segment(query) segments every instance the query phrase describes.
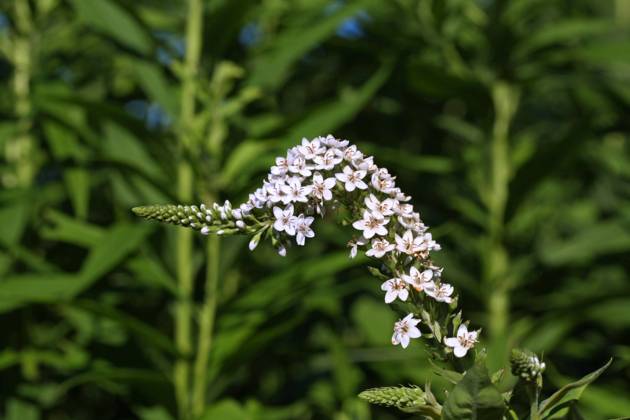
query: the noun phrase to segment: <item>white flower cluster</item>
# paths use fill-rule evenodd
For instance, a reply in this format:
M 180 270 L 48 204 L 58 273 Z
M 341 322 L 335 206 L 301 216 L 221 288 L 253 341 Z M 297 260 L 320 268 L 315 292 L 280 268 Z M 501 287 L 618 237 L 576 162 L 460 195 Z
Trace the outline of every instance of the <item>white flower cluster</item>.
M 228 202 L 213 209 L 213 213 L 230 220 L 235 229 L 249 232 L 257 231 L 249 245 L 252 250 L 256 247 L 263 233 L 270 236 L 280 255 L 286 255 L 287 248 L 294 239 L 297 245 L 304 245 L 307 238 L 315 237 L 312 225 L 315 215 L 324 216 L 327 210 L 342 208 L 349 210 L 351 225 L 360 233 L 349 243 L 351 257 L 355 257 L 360 248 L 367 256 L 380 259 L 391 277 L 381 285 L 386 303 L 392 303 L 396 300 L 412 303 L 417 308 L 425 305 L 449 304 L 453 302 L 454 288 L 441 280 L 442 269 L 434 265 L 429 258 L 429 252 L 440 250 L 440 245 L 434 240 L 406 195 L 396 186 L 394 177 L 387 170 L 376 165 L 372 156 L 366 156 L 346 140 L 340 140 L 330 135 L 311 140 L 303 139 L 300 145 L 289 149 L 286 156 L 277 158 L 262 186 L 256 190 L 240 208 L 233 210 Z M 395 324 L 391 343 L 407 347 L 411 338 L 418 338 L 422 334 L 416 326 L 425 319 L 415 319 L 413 311 Z M 476 341 L 476 331 L 463 336 L 461 328 L 456 337 L 445 339 L 444 343 L 458 357 L 463 357 Z M 256 226 L 241 219 L 255 221 Z M 441 335 L 432 330 L 439 341 Z

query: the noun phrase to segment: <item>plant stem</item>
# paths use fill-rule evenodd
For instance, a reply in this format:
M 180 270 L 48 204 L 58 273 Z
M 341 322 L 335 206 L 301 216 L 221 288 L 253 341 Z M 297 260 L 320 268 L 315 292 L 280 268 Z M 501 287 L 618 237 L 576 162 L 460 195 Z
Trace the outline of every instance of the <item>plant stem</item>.
M 35 175 L 34 142 L 31 132 L 32 124 L 32 105 L 30 95 L 30 86 L 32 75 L 32 12 L 28 0 L 16 0 L 14 4 L 16 28 L 17 35 L 12 48 L 12 58 L 14 69 L 13 89 L 15 97 L 15 113 L 17 120 L 17 128 L 15 137 L 7 143 L 5 151 L 7 163 L 14 165 L 14 172 L 9 175 L 8 183 L 25 188 L 30 185 Z
M 518 106 L 518 92 L 505 82 L 497 82 L 492 88 L 495 117 L 492 134 L 491 151 L 491 170 L 489 194 L 487 199 L 489 212 L 488 239 L 489 251 L 485 257 L 484 278 L 485 284 L 489 291 L 488 304 L 488 325 L 491 342 L 490 346 L 493 356 L 490 361 L 493 367 L 497 368 L 507 356 L 505 343 L 509 314 L 509 280 L 507 276 L 509 258 L 504 245 L 504 234 L 505 212 L 509 193 L 508 188 L 510 177 L 509 131 L 511 122 Z
M 193 170 L 185 152 L 192 147 L 194 140 L 192 133 L 195 116 L 195 103 L 196 79 L 198 71 L 201 50 L 203 7 L 202 0 L 189 0 L 186 27 L 186 56 L 182 86 L 180 118 L 179 159 L 177 174 L 178 198 L 181 203 L 188 203 L 192 201 L 194 186 Z M 177 245 L 177 276 L 179 296 L 176 308 L 175 323 L 175 336 L 176 346 L 179 354 L 174 367 L 174 384 L 179 416 L 182 420 L 190 418 L 190 364 L 192 349 L 192 337 L 191 333 L 192 311 L 193 274 L 192 263 L 192 231 L 188 229 L 178 229 L 176 241 Z
M 199 416 L 202 414 L 205 407 L 205 399 L 207 384 L 208 364 L 212 342 L 217 300 L 217 289 L 219 278 L 220 244 L 220 237 L 213 235 L 208 238 L 207 245 L 207 261 L 205 295 L 205 300 L 201 312 L 199 324 L 199 340 L 194 368 L 193 397 L 193 416 Z

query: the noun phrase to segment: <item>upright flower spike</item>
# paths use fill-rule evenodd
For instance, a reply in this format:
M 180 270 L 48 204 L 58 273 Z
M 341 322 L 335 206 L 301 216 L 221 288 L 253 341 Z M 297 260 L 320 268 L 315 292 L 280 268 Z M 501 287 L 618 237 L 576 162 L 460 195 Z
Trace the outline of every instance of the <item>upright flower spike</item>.
M 251 194 L 246 202 L 236 208 L 228 200 L 222 205 L 201 206 L 173 205 L 139 207 L 132 209 L 136 214 L 145 218 L 196 229 L 203 234 L 244 234 L 250 236 L 249 249 L 254 250 L 261 240 L 268 238 L 281 256 L 286 255 L 291 244 L 304 245 L 307 239 L 315 236 L 314 222 L 316 215 L 345 214 L 338 209 L 345 208 L 349 217 L 345 222 L 357 230 L 358 235 L 349 242 L 351 259 L 361 252 L 377 261 L 384 271 L 373 269 L 382 280 L 389 279 L 382 284 L 386 303 L 406 305 L 406 316 L 394 324 L 392 343 L 406 348 L 412 340 L 422 337 L 445 357 L 455 353 L 456 358 L 465 355 L 477 341 L 477 332 L 469 332 L 460 327 L 460 317 L 454 315 L 456 299 L 453 286 L 441 281 L 442 269 L 431 262 L 430 253 L 440 249 L 407 196 L 396 186 L 395 179 L 388 170 L 377 166 L 374 157 L 365 155 L 347 141 L 330 136 L 303 139 L 299 145 L 288 150 L 286 156 L 278 157 L 260 188 Z

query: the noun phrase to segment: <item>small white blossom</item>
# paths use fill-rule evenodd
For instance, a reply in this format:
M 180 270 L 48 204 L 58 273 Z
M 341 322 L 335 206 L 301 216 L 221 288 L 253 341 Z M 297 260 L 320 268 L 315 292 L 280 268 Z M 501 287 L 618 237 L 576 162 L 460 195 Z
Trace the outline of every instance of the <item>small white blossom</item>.
M 365 210 L 363 215 L 363 219 L 354 222 L 353 226 L 355 229 L 363 231 L 364 238 L 370 239 L 375 235 L 385 235 L 388 233 L 385 225 L 389 222 L 389 218 L 385 218 L 381 215 L 372 213 L 367 210 Z
M 388 252 L 394 250 L 395 246 L 394 244 L 390 244 L 386 239 L 382 238 L 372 239 L 371 245 L 371 249 L 366 252 L 366 255 L 377 258 L 381 258 Z
M 298 147 L 299 152 L 303 155 L 305 159 L 312 160 L 317 156 L 323 153 L 326 149 L 321 146 L 320 139 L 316 138 L 311 141 L 303 137 L 302 141 L 302 145 Z
M 429 269 L 421 272 L 415 267 L 411 267 L 408 275 L 406 274 L 402 276 L 403 280 L 412 286 L 417 292 L 423 291 L 426 287 L 435 284 L 431 281 L 433 277 L 433 271 Z
M 295 225 L 297 218 L 293 215 L 294 209 L 292 205 L 290 205 L 284 210 L 278 207 L 274 207 L 273 210 L 274 216 L 276 219 L 273 226 L 275 230 L 281 232 L 283 231 L 292 236 L 295 235 Z
M 313 175 L 312 182 L 312 195 L 318 199 L 324 201 L 328 201 L 332 199 L 332 189 L 336 184 L 336 179 L 331 177 L 332 178 L 323 179 L 322 175 L 318 173 Z
M 438 286 L 433 282 L 429 282 L 424 287 L 425 293 L 430 296 L 434 299 L 439 302 L 444 302 L 449 304 L 453 301 L 451 296 L 455 289 L 451 285 L 446 283 L 442 283 Z
M 292 161 L 289 166 L 289 171 L 295 173 L 299 174 L 306 177 L 311 176 L 311 171 L 307 164 L 306 159 L 302 156 L 296 156 Z
M 406 283 L 402 279 L 398 278 L 393 278 L 384 282 L 381 286 L 381 290 L 386 291 L 385 299 L 385 303 L 391 303 L 397 298 L 402 301 L 406 301 L 408 297 L 409 293 Z
M 322 155 L 315 156 L 314 161 L 316 164 L 316 169 L 321 170 L 332 170 L 336 165 L 340 163 L 343 159 L 342 157 L 338 155 L 336 149 L 329 149 Z
M 420 251 L 420 246 L 423 241 L 423 237 L 421 236 L 414 238 L 413 233 L 408 229 L 401 238 L 397 233 L 395 236 L 396 245 L 396 249 L 401 252 L 410 255 L 412 255 Z
M 354 191 L 356 188 L 361 189 L 367 189 L 367 184 L 361 180 L 366 176 L 366 172 L 361 170 L 354 171 L 350 166 L 345 166 L 343 169 L 343 173 L 339 173 L 335 174 L 336 178 L 345 184 L 345 189 L 349 192 Z
M 314 219 L 313 217 L 305 217 L 302 214 L 297 217 L 295 225 L 296 227 L 296 241 L 298 245 L 303 246 L 306 238 L 311 238 L 315 236 L 314 231 L 310 227 Z
M 409 314 L 405 317 L 394 324 L 394 332 L 392 338 L 392 344 L 396 345 L 400 344 L 403 348 L 407 348 L 409 344 L 411 338 L 417 338 L 421 337 L 421 332 L 416 326 L 421 320 L 413 318 L 413 314 Z
M 287 204 L 290 202 L 308 202 L 308 196 L 312 190 L 312 186 L 302 186 L 300 180 L 294 179 L 290 181 L 288 185 L 283 185 L 281 189 L 285 196 L 284 195 L 283 201 Z
M 371 194 L 365 198 L 365 204 L 372 212 L 381 214 L 383 216 L 388 216 L 394 214 L 394 208 L 396 204 L 395 200 L 390 199 L 386 199 L 380 202 L 377 197 Z
M 458 329 L 456 337 L 445 338 L 444 341 L 447 346 L 453 348 L 454 354 L 456 357 L 460 358 L 464 357 L 467 353 L 469 349 L 473 347 L 477 341 L 478 333 L 477 331 L 468 331 L 466 324 L 461 324 Z

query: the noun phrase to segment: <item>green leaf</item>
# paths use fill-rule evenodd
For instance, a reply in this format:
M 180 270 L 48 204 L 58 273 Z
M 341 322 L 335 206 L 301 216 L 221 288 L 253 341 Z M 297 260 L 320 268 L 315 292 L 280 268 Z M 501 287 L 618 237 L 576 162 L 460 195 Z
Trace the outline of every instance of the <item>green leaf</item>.
M 79 276 L 80 280 L 76 287 L 75 294 L 79 293 L 88 287 L 100 277 L 115 267 L 144 242 L 149 233 L 155 228 L 152 225 L 144 223 L 135 225 L 121 224 L 116 225 L 107 232 L 99 243 L 92 248 L 80 271 Z
M 105 235 L 106 230 L 103 227 L 91 224 L 72 218 L 67 215 L 50 209 L 45 215 L 45 219 L 52 225 L 44 228 L 41 232 L 42 237 L 48 240 L 65 242 L 85 247 L 92 247 L 98 244 Z
M 111 306 L 94 301 L 86 300 L 81 300 L 72 304 L 73 306 L 110 319 L 118 323 L 131 332 L 135 334 L 136 337 L 141 338 L 150 344 L 171 354 L 177 354 L 175 347 L 171 340 L 153 327 Z
M 247 411 L 237 402 L 233 400 L 222 400 L 207 408 L 205 413 L 201 416 L 199 420 L 212 420 L 216 419 L 229 420 L 239 420 L 249 418 Z
M 380 67 L 365 84 L 358 89 L 348 88 L 343 89 L 338 98 L 318 106 L 313 109 L 309 110 L 304 119 L 292 127 L 286 137 L 286 139 L 282 144 L 283 147 L 292 147 L 298 138 L 309 137 L 330 133 L 353 118 L 365 105 L 385 82 L 388 78 L 393 68 L 393 61 L 388 61 Z
M 34 274 L 18 275 L 7 278 L 0 282 L 0 313 L 6 312 L 17 308 L 25 304 L 33 302 L 57 302 L 65 300 L 71 297 L 76 289 L 78 281 L 76 277 L 68 274 Z
M 539 415 L 543 418 L 551 414 L 553 410 L 561 405 L 571 401 L 578 401 L 586 387 L 594 381 L 609 367 L 612 362 L 612 357 L 606 364 L 597 370 L 583 377 L 579 380 L 565 385 L 548 398 L 541 403 L 539 409 Z
M 40 413 L 37 407 L 29 403 L 20 400 L 14 399 L 10 399 L 7 404 L 6 415 L 6 420 L 40 420 Z
M 582 228 L 573 236 L 565 240 L 547 244 L 541 248 L 541 257 L 546 264 L 556 266 L 574 263 L 579 264 L 587 264 L 595 258 L 599 256 L 603 255 L 627 252 L 630 248 L 630 232 L 627 221 L 611 220 Z
M 447 420 L 464 420 L 468 419 L 475 420 L 494 420 L 501 419 L 505 410 L 505 406 L 502 395 L 496 387 L 492 384 L 485 366 L 479 363 L 466 372 L 463 378 L 449 394 L 442 411 L 442 419 Z
M 254 60 L 250 81 L 251 84 L 273 89 L 281 85 L 288 76 L 292 66 L 308 52 L 334 33 L 334 32 L 343 21 L 356 13 L 365 5 L 359 0 L 341 8 L 334 13 L 326 17 L 318 16 L 313 16 L 314 21 L 309 24 L 302 23 L 286 30 L 273 40 L 273 43 L 269 50 Z
M 123 44 L 142 53 L 147 54 L 151 51 L 151 39 L 144 29 L 127 10 L 120 6 L 117 2 L 110 0 L 71 0 L 80 19 L 98 31 L 103 33 Z

